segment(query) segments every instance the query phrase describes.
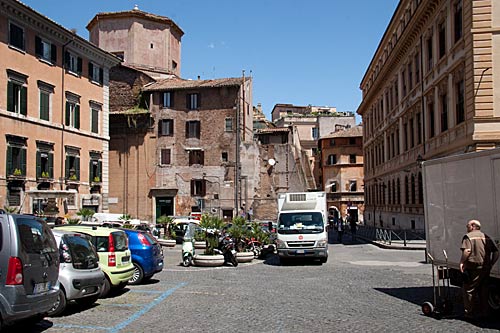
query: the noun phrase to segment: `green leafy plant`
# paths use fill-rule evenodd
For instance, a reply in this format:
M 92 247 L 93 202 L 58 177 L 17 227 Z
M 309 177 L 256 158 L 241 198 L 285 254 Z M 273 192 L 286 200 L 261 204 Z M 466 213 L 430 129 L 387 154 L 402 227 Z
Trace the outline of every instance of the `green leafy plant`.
M 45 171 L 42 171 L 41 176 L 43 178 L 49 178 L 49 172 Z
M 11 214 L 16 212 L 17 210 L 18 212 L 18 208 L 16 207 L 5 206 L 3 207 L 4 209 L 7 213 L 11 213 Z
M 221 230 L 225 225 L 223 220 L 216 216 L 208 214 L 203 214 L 200 222 L 200 226 L 205 232 L 205 239 L 206 245 L 205 249 L 204 254 L 209 255 L 215 254 L 214 250 L 218 245 L 218 238 Z
M 22 173 L 21 169 L 16 168 L 15 170 L 14 168 L 13 175 L 16 176 L 21 176 L 22 174 Z
M 79 218 L 67 218 L 67 223 L 72 225 L 76 224 L 79 224 L 80 220 Z
M 93 179 L 94 182 L 100 182 L 100 177 L 99 176 L 95 176 Z
M 72 174 L 74 175 L 70 175 L 69 180 L 77 180 L 77 178 L 76 174 Z
M 163 215 L 159 217 L 158 217 L 156 221 L 156 223 L 162 225 L 163 229 L 163 234 L 165 239 L 175 239 L 175 232 L 172 230 L 171 225 L 173 221 L 173 218 L 169 216 Z
M 236 248 L 237 251 L 240 252 L 244 250 L 242 246 L 242 239 L 248 235 L 247 230 L 247 226 L 245 218 L 238 216 L 233 218 L 232 226 L 230 227 L 228 231 L 233 238 L 235 242 Z
M 125 225 L 127 223 L 132 219 L 131 215 L 127 214 L 124 214 L 118 218 L 120 220 L 124 222 Z
M 76 212 L 76 215 L 80 217 L 84 221 L 89 221 L 91 217 L 95 214 L 95 211 L 91 209 L 87 208 L 81 208 L 80 210 Z

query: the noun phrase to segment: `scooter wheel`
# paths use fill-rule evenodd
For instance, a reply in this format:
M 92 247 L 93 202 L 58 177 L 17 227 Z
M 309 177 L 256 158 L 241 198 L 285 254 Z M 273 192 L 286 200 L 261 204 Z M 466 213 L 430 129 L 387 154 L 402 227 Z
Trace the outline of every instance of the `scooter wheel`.
M 187 267 L 191 265 L 192 263 L 192 256 L 188 255 L 183 258 L 183 262 L 182 262 L 184 267 Z
M 434 311 L 434 307 L 432 303 L 430 302 L 424 302 L 422 305 L 422 310 L 423 314 L 427 316 L 431 316 L 432 315 Z
M 238 266 L 238 262 L 236 256 L 232 255 L 231 256 L 230 260 L 232 265 L 234 266 L 232 267 L 236 267 Z

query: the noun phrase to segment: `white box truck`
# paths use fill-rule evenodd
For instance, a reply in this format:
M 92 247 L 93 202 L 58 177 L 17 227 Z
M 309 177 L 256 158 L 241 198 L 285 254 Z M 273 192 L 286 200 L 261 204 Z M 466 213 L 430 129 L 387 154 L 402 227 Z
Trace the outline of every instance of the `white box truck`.
M 297 192 L 295 193 L 282 193 L 278 194 L 278 212 L 276 245 L 278 254 L 281 261 L 296 258 L 314 258 L 319 259 L 322 263 L 326 263 L 328 258 L 328 242 L 326 229 L 328 212 L 327 213 L 326 192 Z
M 481 222 L 481 231 L 487 234 L 498 246 L 500 241 L 500 148 L 451 156 L 422 162 L 423 171 L 424 203 L 427 251 L 434 259 L 434 264 L 446 266 L 446 261 L 443 250 L 447 252 L 451 283 L 460 286 L 462 282 L 459 272 L 459 264 L 461 256 L 460 248 L 463 236 L 467 233 L 466 227 L 467 221 L 474 218 Z M 494 308 L 500 309 L 500 267 L 498 261 L 491 271 L 489 304 Z

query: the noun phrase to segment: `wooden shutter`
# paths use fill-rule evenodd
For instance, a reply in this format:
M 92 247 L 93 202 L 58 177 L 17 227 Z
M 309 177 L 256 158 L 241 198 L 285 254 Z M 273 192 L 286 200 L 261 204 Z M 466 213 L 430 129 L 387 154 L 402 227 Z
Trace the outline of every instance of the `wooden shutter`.
M 185 137 L 187 138 L 191 137 L 189 135 L 189 121 L 186 121 L 185 131 L 186 133 L 185 132 Z
M 200 165 L 204 165 L 204 151 L 200 151 L 199 154 L 199 160 L 200 158 L 199 163 Z
M 94 67 L 93 63 L 89 62 L 88 65 L 88 76 L 89 80 L 93 80 L 93 67 Z
M 11 146 L 8 146 L 7 149 L 7 154 L 6 167 L 6 171 L 7 175 L 12 175 L 13 171 L 13 164 L 12 166 L 13 161 L 12 154 L 12 150 L 13 150 Z
M 53 166 L 54 162 L 53 161 L 54 159 L 52 151 L 51 153 L 48 153 L 48 167 L 49 177 L 52 178 L 53 178 Z
M 80 105 L 76 104 L 78 105 L 75 105 L 74 120 L 74 127 L 78 129 L 80 128 Z
M 70 53 L 67 51 L 65 51 L 64 56 L 64 62 L 66 69 L 70 69 Z
M 80 180 L 80 159 L 79 157 L 75 157 L 75 173 L 78 180 Z
M 97 176 L 98 176 L 101 182 L 102 182 L 102 161 L 99 160 L 98 163 L 98 167 L 97 172 L 98 172 Z
M 162 131 L 163 125 L 164 120 L 163 122 L 163 120 L 159 120 L 158 127 L 158 136 L 162 136 L 163 134 L 163 129 Z
M 197 102 L 196 108 L 199 109 L 201 106 L 201 94 L 197 93 L 196 95 L 195 93 Z
M 42 176 L 41 161 L 41 153 L 42 152 L 38 151 L 36 153 L 36 177 L 39 178 Z
M 51 46 L 51 61 L 54 65 L 57 61 L 57 47 L 56 45 L 52 43 Z
M 25 176 L 26 176 L 27 172 L 26 167 L 26 157 L 27 149 L 23 148 L 21 149 L 20 150 L 20 157 L 21 163 L 20 167 L 22 175 Z
M 81 57 L 77 57 L 77 74 L 81 74 L 82 72 L 82 59 Z
M 201 191 L 200 196 L 205 196 L 206 194 L 206 180 L 202 180 L 201 183 Z
M 13 82 L 9 81 L 8 80 L 7 91 L 7 110 L 13 112 L 14 112 L 14 86 Z
M 201 130 L 200 121 L 196 121 L 195 124 L 195 137 L 199 139 L 200 139 L 200 134 Z
M 65 125 L 68 126 L 70 125 L 70 110 L 71 106 L 69 102 L 67 100 L 66 102 L 66 106 L 65 121 Z
M 67 155 L 65 159 L 65 178 L 68 179 L 69 177 L 70 171 L 69 173 L 70 168 L 69 163 L 69 156 Z
M 27 87 L 23 86 L 21 86 L 21 90 L 20 93 L 21 97 L 20 104 L 20 114 L 25 115 L 27 115 Z
M 37 36 L 35 36 L 35 55 L 39 57 L 41 57 L 43 54 L 43 47 L 41 38 Z
M 197 180 L 192 179 L 191 182 L 191 194 L 192 196 L 195 195 L 195 181 Z
M 103 68 L 99 68 L 99 82 L 102 86 L 103 82 Z
M 89 182 L 93 182 L 94 176 L 93 168 L 93 164 L 94 160 L 91 159 L 89 162 Z

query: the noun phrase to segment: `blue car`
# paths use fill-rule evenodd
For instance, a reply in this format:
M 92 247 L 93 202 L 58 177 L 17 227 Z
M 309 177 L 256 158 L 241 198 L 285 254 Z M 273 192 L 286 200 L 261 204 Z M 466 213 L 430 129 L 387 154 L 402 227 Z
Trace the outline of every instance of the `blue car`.
M 129 284 L 134 285 L 141 283 L 141 282 L 149 279 L 156 273 L 162 271 L 163 267 L 163 253 L 161 247 L 157 242 L 150 232 L 142 230 L 134 230 L 125 228 L 121 228 L 127 234 L 129 241 L 129 246 L 132 256 L 132 262 L 134 266 L 134 273 L 132 277 L 128 282 Z

